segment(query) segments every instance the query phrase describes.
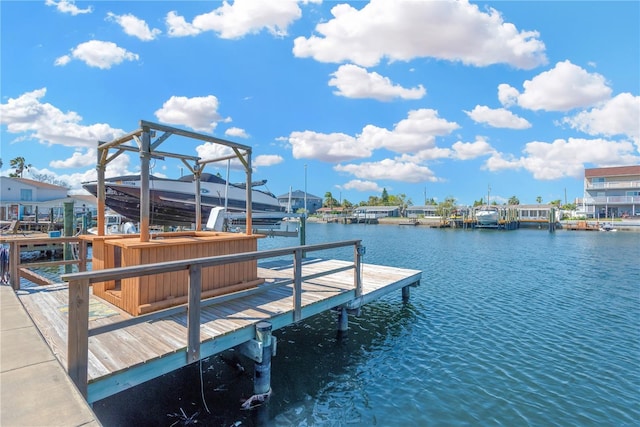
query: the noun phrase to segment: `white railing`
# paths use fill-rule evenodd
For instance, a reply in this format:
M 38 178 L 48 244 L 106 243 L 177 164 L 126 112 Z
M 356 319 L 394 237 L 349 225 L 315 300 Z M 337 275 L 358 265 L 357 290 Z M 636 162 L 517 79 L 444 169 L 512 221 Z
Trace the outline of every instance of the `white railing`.
M 611 204 L 609 205 L 618 204 L 640 204 L 640 196 L 599 196 L 595 197 L 588 197 L 579 202 L 589 205 L 602 205 Z
M 587 190 L 596 189 L 608 189 L 629 188 L 640 188 L 640 181 L 619 181 L 597 182 L 593 183 L 587 181 L 585 186 Z

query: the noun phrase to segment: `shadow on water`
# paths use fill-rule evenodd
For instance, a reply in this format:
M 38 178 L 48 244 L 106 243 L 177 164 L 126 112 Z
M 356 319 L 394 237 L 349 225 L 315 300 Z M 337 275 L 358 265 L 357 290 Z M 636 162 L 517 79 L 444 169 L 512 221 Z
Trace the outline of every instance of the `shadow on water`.
M 363 308 L 360 316 L 349 315 L 349 329 L 345 335 L 337 332 L 337 312 L 324 313 L 294 325 L 273 332 L 277 340 L 277 354 L 272 360 L 271 384 L 273 393 L 269 401 L 261 407 L 249 411 L 241 409 L 241 404 L 253 393 L 253 362 L 232 350 L 193 364 L 95 403 L 93 409 L 104 426 L 214 425 L 229 426 L 235 425 L 252 426 L 296 425 L 309 421 L 309 406 L 316 404 L 314 399 L 335 381 L 346 382 L 351 390 L 358 386 L 359 368 L 371 355 L 380 352 L 400 335 L 408 334 L 415 314 L 413 304 L 401 302 L 399 294 L 396 300 L 378 302 Z

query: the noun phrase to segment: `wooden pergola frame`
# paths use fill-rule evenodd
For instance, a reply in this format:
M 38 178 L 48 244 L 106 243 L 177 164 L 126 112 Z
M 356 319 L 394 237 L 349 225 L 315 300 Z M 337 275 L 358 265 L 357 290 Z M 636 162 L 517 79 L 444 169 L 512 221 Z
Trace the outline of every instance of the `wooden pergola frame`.
M 200 190 L 200 179 L 204 168 L 207 164 L 237 158 L 243 164 L 246 174 L 246 231 L 247 235 L 252 235 L 252 186 L 251 147 L 214 137 L 152 122 L 140 120 L 140 128 L 110 142 L 99 141 L 97 152 L 97 186 L 98 206 L 97 211 L 98 235 L 103 236 L 105 232 L 105 174 L 107 164 L 126 151 L 139 152 L 141 173 L 140 196 L 140 242 L 147 242 L 150 238 L 149 224 L 150 212 L 150 159 L 170 157 L 180 159 L 194 176 L 196 200 L 196 230 L 200 231 L 202 227 L 202 220 Z M 157 148 L 172 135 L 177 135 L 197 140 L 221 145 L 231 148 L 235 154 L 219 158 L 202 160 L 200 157 L 160 151 Z M 156 132 L 163 133 L 156 138 Z M 112 148 L 115 152 L 110 154 Z

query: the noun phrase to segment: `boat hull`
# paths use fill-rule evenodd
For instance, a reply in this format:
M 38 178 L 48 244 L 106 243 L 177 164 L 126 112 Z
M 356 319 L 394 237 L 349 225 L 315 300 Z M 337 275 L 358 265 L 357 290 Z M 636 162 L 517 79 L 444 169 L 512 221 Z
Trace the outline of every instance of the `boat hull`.
M 193 183 L 168 180 L 155 180 L 149 191 L 150 202 L 149 223 L 155 225 L 180 226 L 190 226 L 196 222 L 196 200 L 194 191 L 188 192 L 184 188 L 194 188 Z M 139 182 L 114 179 L 105 183 L 105 204 L 109 208 L 130 220 L 136 222 L 140 222 L 140 193 Z M 252 190 L 252 221 L 256 226 L 261 213 L 269 213 L 276 214 L 263 219 L 264 224 L 274 224 L 282 220 L 285 215 L 284 208 L 280 207 L 276 198 L 258 190 Z M 225 207 L 224 187 L 219 184 L 215 186 L 206 186 L 202 182 L 201 207 L 202 222 L 206 222 L 212 208 L 217 207 Z M 243 213 L 246 209 L 246 200 L 236 198 L 229 198 L 226 203 L 228 212 L 237 213 Z M 97 183 L 86 183 L 83 187 L 92 194 L 97 197 Z M 246 194 L 246 190 L 235 188 L 233 194 Z M 173 186 L 177 191 L 169 190 Z

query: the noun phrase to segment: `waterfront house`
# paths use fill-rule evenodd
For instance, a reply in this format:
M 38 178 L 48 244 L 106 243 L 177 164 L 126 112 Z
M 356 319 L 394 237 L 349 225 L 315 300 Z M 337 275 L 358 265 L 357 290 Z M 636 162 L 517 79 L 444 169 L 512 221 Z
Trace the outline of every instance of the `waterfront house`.
M 353 214 L 355 218 L 362 219 L 376 219 L 388 217 L 400 217 L 400 206 L 360 206 L 355 208 Z
M 579 212 L 587 217 L 592 218 L 631 217 L 640 215 L 640 165 L 629 166 L 609 167 L 585 169 L 584 184 L 584 198 L 576 200 Z
M 24 178 L 1 176 L 0 181 L 0 220 L 22 220 L 35 219 L 37 213 L 39 219 L 47 220 L 53 211 L 53 218 L 62 218 L 64 210 L 64 202 L 74 202 L 74 210 L 77 214 L 84 212 L 95 212 L 97 207 L 96 197 L 81 195 L 68 195 L 66 187 Z
M 290 212 L 295 213 L 299 210 L 305 207 L 305 191 L 296 190 L 279 196 L 277 197 L 279 205 L 289 209 L 290 207 Z M 322 207 L 322 198 L 306 193 L 306 203 L 308 214 L 314 214 L 318 209 Z
M 409 206 L 405 209 L 405 213 L 406 217 L 411 218 L 422 218 L 435 217 L 439 215 L 437 215 L 438 205 L 424 205 L 422 206 Z

